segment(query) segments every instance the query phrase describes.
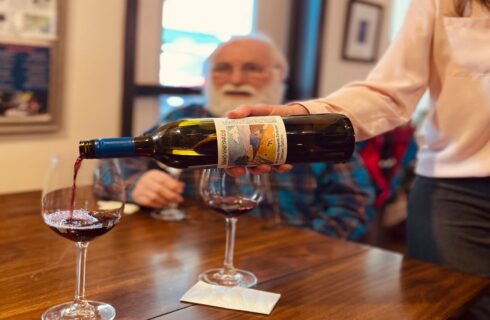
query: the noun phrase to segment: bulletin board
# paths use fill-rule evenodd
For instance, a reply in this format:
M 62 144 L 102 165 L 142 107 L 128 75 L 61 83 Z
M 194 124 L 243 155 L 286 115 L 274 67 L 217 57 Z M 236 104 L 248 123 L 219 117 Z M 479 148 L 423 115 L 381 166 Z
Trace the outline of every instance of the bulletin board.
M 0 0 L 0 134 L 13 134 L 54 131 L 58 129 L 62 110 L 60 105 L 61 93 L 61 84 L 60 77 L 62 61 L 61 60 L 63 0 Z

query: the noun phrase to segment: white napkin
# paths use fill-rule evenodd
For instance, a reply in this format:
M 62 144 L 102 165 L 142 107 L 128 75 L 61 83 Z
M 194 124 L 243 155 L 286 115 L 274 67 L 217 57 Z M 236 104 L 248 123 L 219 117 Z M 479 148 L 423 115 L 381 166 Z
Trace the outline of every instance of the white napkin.
M 227 287 L 208 284 L 204 282 L 200 281 L 187 291 L 181 299 L 182 302 L 187 302 L 224 308 L 251 312 L 265 314 L 270 314 L 280 297 L 280 294 L 240 287 Z
M 120 208 L 121 204 L 121 202 L 117 201 L 97 201 L 98 208 L 102 210 L 108 210 L 116 208 Z M 124 210 L 124 214 L 132 214 L 136 212 L 140 209 L 138 205 L 130 203 L 125 203 Z

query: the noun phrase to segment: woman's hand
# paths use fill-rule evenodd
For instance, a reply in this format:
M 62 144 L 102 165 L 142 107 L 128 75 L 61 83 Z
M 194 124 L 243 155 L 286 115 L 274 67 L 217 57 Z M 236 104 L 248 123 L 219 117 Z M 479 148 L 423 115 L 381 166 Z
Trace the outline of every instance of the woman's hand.
M 227 113 L 227 117 L 233 119 L 242 118 L 252 116 L 263 116 L 276 115 L 281 116 L 304 115 L 309 114 L 308 110 L 304 106 L 300 104 L 292 103 L 294 104 L 282 105 L 268 105 L 264 104 L 250 105 L 243 105 L 236 108 L 232 110 Z

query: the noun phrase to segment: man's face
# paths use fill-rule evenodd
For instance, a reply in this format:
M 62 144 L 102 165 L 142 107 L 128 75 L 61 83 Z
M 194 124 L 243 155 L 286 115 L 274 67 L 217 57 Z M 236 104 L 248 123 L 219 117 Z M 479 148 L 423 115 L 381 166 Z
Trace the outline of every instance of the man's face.
M 255 39 L 242 39 L 233 42 L 222 47 L 216 54 L 212 62 L 210 71 L 207 79 L 208 81 L 205 91 L 207 99 L 207 108 L 214 114 L 218 116 L 223 116 L 229 111 L 243 104 L 255 104 L 259 103 L 278 104 L 282 103 L 283 93 L 283 85 L 281 77 L 281 73 L 275 65 L 272 54 L 267 44 Z

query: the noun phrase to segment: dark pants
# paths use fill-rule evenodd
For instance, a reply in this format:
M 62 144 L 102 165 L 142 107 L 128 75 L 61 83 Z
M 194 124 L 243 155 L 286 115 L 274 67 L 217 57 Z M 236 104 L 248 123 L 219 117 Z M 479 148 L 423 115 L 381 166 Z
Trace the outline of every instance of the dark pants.
M 428 178 L 417 176 L 409 196 L 407 227 L 408 237 L 408 253 L 409 257 L 451 267 L 467 273 L 471 273 L 490 278 L 490 177 L 480 178 L 445 179 Z M 469 312 L 464 319 L 490 319 L 490 295 L 486 294 Z

